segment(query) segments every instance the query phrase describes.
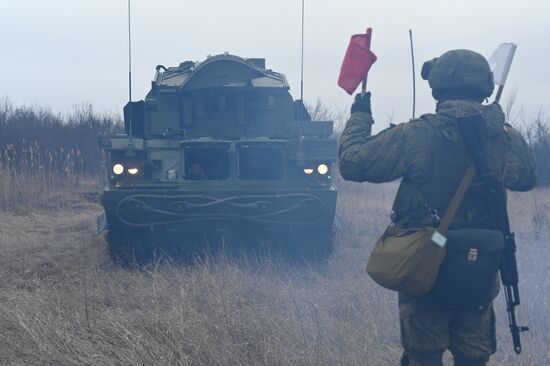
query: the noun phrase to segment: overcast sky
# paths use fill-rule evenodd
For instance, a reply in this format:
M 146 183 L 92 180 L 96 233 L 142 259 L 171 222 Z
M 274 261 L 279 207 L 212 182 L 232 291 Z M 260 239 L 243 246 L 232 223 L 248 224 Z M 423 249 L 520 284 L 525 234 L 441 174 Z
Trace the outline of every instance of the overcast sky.
M 369 88 L 373 93 L 373 110 L 378 129 L 384 127 L 392 116 L 397 123 L 411 118 L 411 69 L 408 30 L 413 29 L 418 76 L 422 63 L 450 49 L 469 48 L 488 57 L 501 42 L 516 42 L 518 47 L 505 92 L 517 88 L 517 107 L 523 107 L 529 116 L 550 108 L 550 74 L 549 67 L 550 3 L 546 1 L 404 0 L 387 1 L 351 0 L 306 0 L 305 43 L 305 101 L 313 104 L 318 98 L 331 107 L 343 109 L 349 107 L 352 99 L 335 84 L 350 35 L 363 32 L 367 26 L 373 27 L 372 48 L 379 58 L 369 74 Z M 119 113 L 128 98 L 127 23 L 127 0 L 1 0 L 0 5 L 0 97 L 8 96 L 14 104 L 35 104 L 49 106 L 55 111 L 64 112 L 81 103 L 91 103 L 99 111 Z M 225 52 L 241 56 L 266 58 L 268 68 L 286 74 L 294 97 L 299 99 L 301 0 L 238 0 L 222 1 L 132 0 L 133 56 L 133 97 L 140 100 L 147 93 L 156 65 L 175 66 L 186 60 L 201 61 L 207 56 Z M 427 83 L 417 76 L 417 114 L 433 111 L 434 105 Z

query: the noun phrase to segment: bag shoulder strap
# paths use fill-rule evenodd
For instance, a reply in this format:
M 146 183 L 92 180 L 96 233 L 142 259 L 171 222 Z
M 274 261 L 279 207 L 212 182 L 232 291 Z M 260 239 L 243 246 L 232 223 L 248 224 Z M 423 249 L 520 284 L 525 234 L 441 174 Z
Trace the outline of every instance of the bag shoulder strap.
M 462 201 L 464 196 L 472 181 L 476 173 L 476 169 L 475 164 L 471 164 L 468 168 L 457 189 L 445 213 L 437 231 L 444 236 L 447 232 L 454 217 Z

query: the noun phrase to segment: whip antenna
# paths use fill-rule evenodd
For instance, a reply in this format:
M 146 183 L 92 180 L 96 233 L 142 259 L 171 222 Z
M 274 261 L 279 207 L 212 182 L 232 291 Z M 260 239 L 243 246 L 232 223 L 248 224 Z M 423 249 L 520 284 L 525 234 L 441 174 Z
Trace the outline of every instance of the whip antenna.
M 303 104 L 303 96 L 304 68 L 304 6 L 305 0 L 302 0 L 302 4 L 301 23 L 301 86 L 300 99 Z
M 131 54 L 131 0 L 128 0 L 128 59 L 129 75 L 128 73 L 129 81 L 129 111 L 128 115 L 129 121 L 129 129 L 128 136 L 130 141 L 132 141 L 132 103 L 131 105 L 132 99 L 132 79 L 131 72 L 132 68 L 131 59 L 132 59 Z
M 412 31 L 413 30 L 409 29 L 410 47 L 411 52 L 412 70 L 412 119 L 416 118 L 415 117 L 416 92 L 415 61 L 414 55 L 413 40 Z

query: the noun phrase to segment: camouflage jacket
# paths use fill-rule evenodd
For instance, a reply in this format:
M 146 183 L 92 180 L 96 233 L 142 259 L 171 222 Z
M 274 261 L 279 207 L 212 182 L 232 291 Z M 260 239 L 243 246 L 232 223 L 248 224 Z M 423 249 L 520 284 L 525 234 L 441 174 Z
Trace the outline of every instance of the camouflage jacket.
M 415 227 L 433 224 L 433 213 L 443 215 L 467 168 L 471 163 L 454 119 L 481 113 L 487 126 L 489 168 L 510 190 L 525 191 L 532 189 L 536 184 L 536 165 L 532 154 L 520 133 L 505 122 L 504 113 L 498 104 L 483 105 L 475 102 L 460 100 L 449 100 L 439 103 L 436 114 L 426 114 L 415 120 L 392 127 L 371 137 L 371 128 L 374 121 L 370 113 L 356 112 L 351 115 L 340 138 L 339 151 L 340 172 L 344 179 L 359 182 L 367 181 L 379 183 L 402 179 L 393 207 L 392 220 L 401 227 Z M 488 210 L 481 195 L 481 183 L 476 178 L 470 187 L 453 221 L 453 227 L 487 227 Z

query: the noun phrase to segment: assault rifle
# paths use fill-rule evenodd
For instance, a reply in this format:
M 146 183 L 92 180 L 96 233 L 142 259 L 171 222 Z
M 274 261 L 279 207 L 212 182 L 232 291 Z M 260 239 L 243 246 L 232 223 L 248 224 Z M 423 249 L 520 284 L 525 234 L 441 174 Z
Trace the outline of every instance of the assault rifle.
M 507 207 L 506 191 L 503 183 L 492 174 L 488 166 L 487 157 L 487 132 L 485 122 L 480 114 L 456 119 L 458 126 L 467 150 L 475 165 L 483 184 L 484 195 L 489 209 L 490 219 L 493 229 L 501 231 L 505 241 L 505 246 L 499 268 L 506 299 L 510 330 L 512 334 L 514 349 L 517 354 L 521 354 L 521 346 L 520 333 L 530 329 L 524 326 L 518 326 L 516 322 L 515 307 L 520 304 L 520 300 L 518 284 L 518 272 L 515 254 L 516 250 L 515 238 L 510 229 Z
M 518 326 L 516 322 L 515 309 L 520 303 L 520 299 L 518 285 L 518 272 L 516 259 L 515 257 L 516 247 L 514 234 L 510 232 L 509 221 L 507 213 L 505 188 L 501 182 L 493 176 L 489 176 L 485 174 L 483 178 L 487 196 L 489 209 L 491 210 L 491 220 L 495 228 L 503 233 L 505 241 L 505 247 L 501 261 L 500 268 L 500 274 L 505 293 L 510 330 L 512 334 L 514 349 L 517 354 L 521 354 L 521 346 L 520 333 L 530 329 L 524 326 Z M 495 84 L 499 85 L 496 97 L 494 102 L 499 102 L 516 49 L 516 45 L 512 43 L 502 43 L 493 54 L 490 59 L 491 68 L 493 72 Z
M 503 234 L 505 242 L 505 246 L 501 260 L 500 267 L 500 274 L 505 294 L 510 329 L 512 336 L 514 349 L 517 354 L 521 353 L 521 346 L 520 333 L 530 329 L 525 326 L 518 326 L 516 322 L 515 307 L 520 305 L 520 298 L 518 284 L 518 269 L 515 255 L 516 249 L 515 236 L 510 230 L 509 219 L 507 213 L 505 188 L 502 183 L 495 176 L 491 174 L 482 177 L 490 211 L 491 220 L 494 228 L 500 230 Z

